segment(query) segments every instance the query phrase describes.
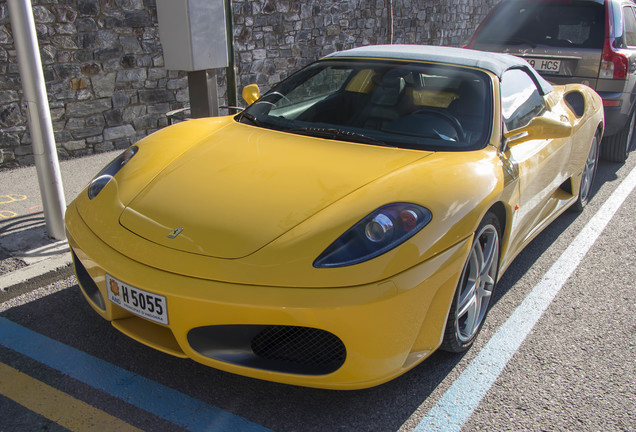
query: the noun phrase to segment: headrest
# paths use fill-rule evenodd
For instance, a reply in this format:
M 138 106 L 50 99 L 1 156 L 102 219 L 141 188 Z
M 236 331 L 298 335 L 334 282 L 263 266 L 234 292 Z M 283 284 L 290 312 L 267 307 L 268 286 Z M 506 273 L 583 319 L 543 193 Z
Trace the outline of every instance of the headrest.
M 376 86 L 371 103 L 378 105 L 391 106 L 396 105 L 406 85 L 404 77 L 397 72 L 401 71 L 391 70 L 384 74 L 376 85 Z M 377 75 L 374 80 L 378 79 Z

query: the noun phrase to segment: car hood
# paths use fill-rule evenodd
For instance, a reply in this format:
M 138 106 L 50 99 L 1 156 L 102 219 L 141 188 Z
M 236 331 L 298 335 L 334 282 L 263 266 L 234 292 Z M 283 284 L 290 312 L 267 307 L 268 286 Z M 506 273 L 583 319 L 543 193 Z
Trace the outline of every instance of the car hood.
M 328 140 L 291 134 L 236 123 L 212 133 L 166 166 L 125 208 L 120 217 L 121 225 L 140 236 L 155 243 L 177 250 L 220 258 L 233 259 L 248 256 L 334 202 L 367 184 L 431 153 Z

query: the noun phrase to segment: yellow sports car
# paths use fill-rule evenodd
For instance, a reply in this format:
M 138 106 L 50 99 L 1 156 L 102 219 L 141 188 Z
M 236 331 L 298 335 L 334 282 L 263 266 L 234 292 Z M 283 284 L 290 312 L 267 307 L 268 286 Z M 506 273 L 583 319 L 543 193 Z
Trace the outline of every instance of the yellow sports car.
M 248 86 L 242 93 L 251 106 L 236 116 L 190 120 L 161 130 L 141 140 L 102 170 L 66 211 L 66 226 L 79 284 L 89 304 L 119 331 L 160 351 L 237 374 L 295 385 L 336 389 L 365 388 L 383 383 L 409 370 L 439 348 L 459 353 L 471 346 L 485 320 L 496 282 L 522 248 L 569 206 L 582 209 L 590 197 L 604 124 L 602 101 L 592 90 L 582 85 L 550 86 L 522 58 L 453 48 L 396 45 L 366 47 L 334 53 L 300 70 L 259 98 L 257 86 Z

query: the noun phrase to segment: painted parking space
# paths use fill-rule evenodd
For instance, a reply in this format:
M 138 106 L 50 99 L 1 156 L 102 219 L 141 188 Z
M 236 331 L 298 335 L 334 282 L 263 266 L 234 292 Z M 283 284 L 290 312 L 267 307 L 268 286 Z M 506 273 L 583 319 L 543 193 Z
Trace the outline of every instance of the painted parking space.
M 78 400 L 19 371 L 0 362 L 0 393 L 28 409 L 42 416 L 71 431 L 94 431 L 115 430 L 123 432 L 136 432 L 140 430 L 117 418 L 82 401 Z
M 260 426 L 158 383 L 135 374 L 21 326 L 0 316 L 0 345 L 22 354 L 95 388 L 104 391 L 133 405 L 191 431 L 219 431 L 224 430 L 254 432 L 261 432 L 269 430 Z M 13 379 L 12 384 L 0 383 L 0 392 L 19 403 L 26 398 L 28 404 L 41 405 L 36 399 L 37 393 L 32 393 L 32 399 L 22 393 L 19 401 L 1 389 L 14 388 L 19 380 L 29 379 L 12 372 Z M 31 383 L 33 389 L 41 388 Z M 5 377 L 5 381 L 12 378 Z

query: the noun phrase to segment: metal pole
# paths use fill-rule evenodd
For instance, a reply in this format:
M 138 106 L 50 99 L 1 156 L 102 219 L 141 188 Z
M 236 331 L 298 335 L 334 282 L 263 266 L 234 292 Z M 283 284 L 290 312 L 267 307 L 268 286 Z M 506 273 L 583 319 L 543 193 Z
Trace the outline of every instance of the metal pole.
M 219 115 L 217 84 L 216 70 L 212 70 L 192 71 L 188 72 L 188 80 L 191 114 L 191 118 L 213 117 Z
M 388 24 L 389 28 L 388 31 L 388 43 L 393 45 L 394 41 L 394 26 L 393 5 L 393 0 L 389 0 L 388 9 Z
M 236 72 L 234 47 L 233 26 L 233 13 L 231 0 L 225 0 L 225 8 L 226 28 L 228 51 L 228 66 L 226 69 L 227 93 L 227 103 L 230 108 L 228 109 L 229 114 L 237 113 L 237 110 L 232 108 L 238 106 L 238 102 L 236 80 Z
M 65 240 L 64 213 L 66 206 L 49 107 L 32 10 L 31 0 L 8 0 L 10 18 L 24 94 L 24 98 L 27 104 L 27 111 L 34 155 L 47 229 L 49 236 L 58 240 Z

